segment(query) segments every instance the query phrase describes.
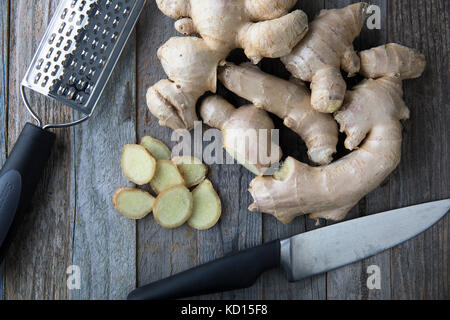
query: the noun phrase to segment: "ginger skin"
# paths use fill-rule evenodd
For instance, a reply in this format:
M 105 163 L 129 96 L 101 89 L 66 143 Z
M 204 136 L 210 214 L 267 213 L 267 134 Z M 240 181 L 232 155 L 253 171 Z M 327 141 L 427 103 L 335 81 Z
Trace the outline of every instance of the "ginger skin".
M 282 152 L 279 146 L 272 143 L 271 138 L 271 130 L 275 129 L 274 123 L 265 111 L 252 105 L 241 107 L 237 109 L 221 97 L 217 96 L 212 96 L 205 99 L 202 103 L 200 109 L 200 113 L 204 123 L 210 126 L 221 130 L 222 134 L 223 146 L 227 152 L 241 164 L 256 175 L 262 175 L 275 163 L 279 162 L 282 156 Z
M 357 149 L 342 159 L 325 167 L 311 167 L 292 158 L 288 158 L 281 170 L 272 177 L 258 177 L 251 182 L 250 191 L 255 201 L 250 207 L 250 211 L 259 211 L 271 214 L 284 223 L 289 223 L 297 216 L 310 213 L 313 219 L 323 218 L 336 221 L 344 219 L 350 209 L 358 203 L 360 199 L 379 186 L 399 164 L 401 158 L 402 128 L 400 120 L 409 119 L 409 110 L 403 101 L 402 80 L 420 76 L 425 68 L 425 57 L 416 51 L 396 44 L 387 45 L 361 52 L 363 74 L 376 76 L 376 79 L 365 80 L 352 90 L 347 92 L 345 106 L 334 115 L 341 129 L 347 136 L 346 147 L 351 150 Z
M 217 67 L 228 55 L 234 48 L 243 48 L 247 56 L 253 63 L 257 63 L 263 58 L 278 58 L 289 54 L 294 46 L 303 38 L 308 30 L 307 16 L 300 10 L 288 13 L 297 1 L 291 0 L 157 0 L 157 5 L 164 14 L 178 20 L 175 25 L 177 30 L 186 35 L 199 34 L 202 38 L 192 37 L 174 37 L 164 44 L 158 51 L 158 57 L 161 61 L 168 78 L 157 83 L 148 90 L 147 97 L 147 103 L 151 113 L 157 117 L 162 126 L 167 126 L 173 129 L 191 129 L 197 118 L 195 107 L 197 100 L 207 91 L 216 92 Z
M 360 2 L 341 9 L 322 10 L 311 24 L 309 33 L 294 49 L 290 54 L 282 58 L 282 61 L 294 77 L 311 83 L 312 96 L 311 103 L 315 110 L 326 113 L 332 113 L 336 111 L 342 106 L 346 90 L 346 84 L 341 74 L 340 67 L 351 76 L 359 72 L 360 66 L 360 60 L 353 47 L 353 42 L 360 33 L 366 18 L 367 3 Z
M 298 80 L 287 81 L 265 73 L 258 68 L 254 66 L 246 64 L 241 66 L 237 66 L 231 63 L 226 63 L 226 65 L 219 68 L 219 79 L 224 85 L 228 89 L 238 95 L 250 101 L 255 105 L 275 115 L 284 120 L 284 124 L 298 134 L 307 145 L 309 158 L 315 163 L 323 165 L 330 163 L 332 160 L 332 156 L 336 151 L 336 147 L 338 140 L 338 128 L 336 123 L 331 115 L 317 112 L 311 106 L 311 100 L 309 90 Z

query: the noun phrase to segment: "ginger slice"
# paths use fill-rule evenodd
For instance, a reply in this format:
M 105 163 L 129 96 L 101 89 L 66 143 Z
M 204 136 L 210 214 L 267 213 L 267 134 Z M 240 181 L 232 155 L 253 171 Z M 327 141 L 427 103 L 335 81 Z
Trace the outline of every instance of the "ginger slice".
M 208 170 L 205 164 L 201 163 L 203 162 L 197 158 L 189 156 L 183 156 L 179 157 L 176 157 L 171 160 L 176 164 L 183 175 L 186 182 L 186 186 L 189 188 L 197 185 L 201 183 L 205 179 Z
M 113 204 L 116 210 L 120 212 L 124 216 L 128 218 L 137 220 L 145 217 L 152 212 L 154 202 L 155 198 L 145 191 L 139 189 L 131 188 L 119 188 L 115 193 L 113 197 Z
M 141 141 L 141 145 L 147 149 L 152 155 L 156 160 L 170 160 L 171 158 L 172 153 L 170 149 L 161 141 L 157 139 L 150 136 L 144 136 Z
M 176 164 L 171 161 L 167 160 L 158 160 L 157 163 L 156 170 L 155 174 L 153 178 L 150 182 L 150 185 L 154 192 L 159 194 L 165 190 L 174 186 L 179 185 L 187 185 L 181 173 Z
M 138 185 L 143 185 L 149 183 L 153 178 L 155 174 L 157 164 L 156 161 L 150 153 L 143 146 L 129 144 L 125 145 L 122 151 L 122 156 L 121 163 L 124 176 L 130 181 Z
M 191 217 L 193 210 L 193 197 L 190 191 L 183 185 L 176 185 L 162 192 L 156 199 L 154 203 L 153 209 L 155 220 L 163 227 L 169 229 L 177 228 L 182 225 Z
M 192 193 L 193 197 L 193 211 L 192 215 L 188 221 L 189 226 L 195 229 L 200 230 L 206 230 L 211 228 L 216 225 L 221 216 L 222 207 L 220 199 L 212 184 L 209 180 L 204 180 L 201 184 L 196 187 Z

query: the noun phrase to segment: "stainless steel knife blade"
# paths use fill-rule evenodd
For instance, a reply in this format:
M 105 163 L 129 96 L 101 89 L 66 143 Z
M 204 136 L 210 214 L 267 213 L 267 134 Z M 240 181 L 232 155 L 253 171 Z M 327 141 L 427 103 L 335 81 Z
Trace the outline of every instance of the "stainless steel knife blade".
M 404 242 L 418 235 L 431 227 L 447 214 L 450 208 L 450 199 L 433 202 L 390 211 L 361 218 L 327 227 L 295 236 L 281 242 L 281 263 L 290 281 L 296 281 L 332 270 L 357 261 L 370 257 Z

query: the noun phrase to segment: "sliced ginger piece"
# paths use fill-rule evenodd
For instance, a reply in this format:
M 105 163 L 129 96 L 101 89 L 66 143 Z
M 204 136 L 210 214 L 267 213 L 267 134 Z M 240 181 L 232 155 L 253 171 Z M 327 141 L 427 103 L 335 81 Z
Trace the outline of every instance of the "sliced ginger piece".
M 201 184 L 196 187 L 192 193 L 194 202 L 193 207 L 193 211 L 192 215 L 188 221 L 189 226 L 195 229 L 200 230 L 206 230 L 211 228 L 216 225 L 221 216 L 222 207 L 220 199 L 212 184 L 209 180 L 204 180 Z
M 172 160 L 178 167 L 183 175 L 186 182 L 186 186 L 189 188 L 195 186 L 199 184 L 206 178 L 207 170 L 208 170 L 205 164 L 201 163 L 203 162 L 197 158 L 189 156 L 183 156 L 181 157 L 176 157 L 172 159 Z
M 186 185 L 185 181 L 181 173 L 176 164 L 171 161 L 167 160 L 158 160 L 157 163 L 156 170 L 155 174 L 153 178 L 150 182 L 150 185 L 155 192 L 159 194 L 165 190 L 177 185 Z
M 145 191 L 139 189 L 131 188 L 119 188 L 115 193 L 113 197 L 113 204 L 116 209 L 124 216 L 131 219 L 141 219 L 145 217 L 152 212 L 154 202 L 155 198 Z
M 121 163 L 124 176 L 130 181 L 138 185 L 143 185 L 149 183 L 153 178 L 155 174 L 157 165 L 155 158 L 142 146 L 129 144 L 125 145 L 122 151 L 122 156 Z
M 156 160 L 170 160 L 172 155 L 172 153 L 170 149 L 161 141 L 157 139 L 150 136 L 144 136 L 141 141 L 141 145 L 147 149 L 152 155 Z
M 183 185 L 176 185 L 162 192 L 156 199 L 154 203 L 153 210 L 155 219 L 162 227 L 170 229 L 176 228 L 182 225 L 191 217 L 193 210 L 193 197 L 189 189 Z

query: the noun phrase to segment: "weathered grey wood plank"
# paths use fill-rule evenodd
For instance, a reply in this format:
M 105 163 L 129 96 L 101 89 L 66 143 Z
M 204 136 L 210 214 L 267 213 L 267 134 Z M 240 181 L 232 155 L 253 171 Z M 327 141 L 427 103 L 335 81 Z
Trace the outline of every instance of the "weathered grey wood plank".
M 220 222 L 214 229 L 204 232 L 197 232 L 185 226 L 172 231 L 164 230 L 150 217 L 138 222 L 138 284 L 140 285 L 163 278 L 186 269 L 222 256 L 231 252 L 261 244 L 261 216 L 248 214 L 247 207 L 250 202 L 249 195 L 246 191 L 251 175 L 238 165 L 222 166 L 213 165 L 210 169 L 210 178 L 216 187 L 223 202 L 223 214 Z M 155 2 L 150 2 L 139 22 L 138 32 L 138 136 L 151 135 L 162 140 L 172 147 L 171 136 L 171 130 L 159 127 L 157 121 L 148 111 L 146 106 L 145 95 L 148 88 L 159 80 L 166 77 L 156 56 L 156 49 L 176 33 L 173 27 L 174 20 L 164 16 L 157 8 Z M 261 285 L 259 283 L 250 289 L 210 296 L 201 298 L 258 299 L 261 295 Z
M 123 89 L 130 82 L 130 106 L 137 100 L 139 106 L 136 125 L 139 137 L 148 134 L 155 135 L 170 144 L 171 130 L 160 128 L 148 112 L 145 103 L 145 92 L 149 86 L 165 76 L 156 57 L 156 49 L 174 33 L 173 20 L 163 16 L 151 2 L 138 28 L 138 79 L 137 97 L 134 97 L 134 79 L 130 75 L 135 68 L 129 61 L 121 63 L 125 80 L 119 75 L 108 91 L 115 91 L 115 105 L 100 109 L 97 121 L 71 131 L 58 131 L 58 145 L 35 201 L 35 207 L 21 231 L 22 237 L 13 247 L 15 254 L 6 261 L 6 288 L 0 273 L 0 299 L 101 298 L 123 298 L 135 282 L 141 285 L 224 255 L 232 251 L 259 244 L 261 240 L 261 218 L 247 212 L 246 206 L 251 200 L 246 190 L 250 177 L 240 166 L 212 167 L 211 178 L 226 206 L 220 225 L 209 231 L 196 233 L 185 226 L 173 232 L 161 229 L 150 217 L 138 223 L 137 267 L 134 263 L 134 247 L 128 238 L 135 226 L 120 217 L 110 208 L 110 191 L 124 178 L 102 170 L 95 166 L 80 174 L 78 170 L 101 157 L 115 167 L 122 144 L 135 140 L 133 128 L 125 133 L 124 123 L 133 122 L 134 111 L 127 112 L 119 97 L 125 96 Z M 448 2 L 443 0 L 419 1 L 401 1 L 388 2 L 388 40 L 416 47 L 426 53 L 430 66 L 422 79 L 405 82 L 405 95 L 413 116 L 406 124 L 403 161 L 400 167 L 385 184 L 372 193 L 351 212 L 350 218 L 417 203 L 449 197 L 449 128 L 448 58 Z M 201 298 L 256 298 L 321 299 L 325 297 L 339 299 L 361 299 L 449 298 L 449 220 L 448 216 L 430 231 L 392 251 L 392 266 L 389 252 L 328 274 L 328 285 L 324 276 L 295 284 L 286 284 L 281 272 L 268 273 L 255 287 L 248 290 L 210 296 Z M 0 164 L 5 160 L 6 150 L 11 149 L 26 120 L 30 120 L 19 99 L 18 85 L 56 5 L 50 1 L 34 1 L 32 7 L 28 1 L 11 1 L 11 50 L 6 49 L 5 40 L 1 40 L 2 54 L 0 100 Z M 262 219 L 263 242 L 312 229 L 314 223 L 299 217 L 291 226 L 282 226 L 269 216 Z M 32 98 L 44 117 L 59 121 L 71 119 L 72 113 L 41 98 Z M 65 285 L 67 265 L 82 261 L 82 291 L 68 292 Z M 305 148 L 295 135 L 282 130 L 282 143 L 286 153 L 304 161 Z M 368 291 L 365 286 L 366 268 L 372 264 L 380 265 L 382 275 L 382 291 Z M 379 35 L 365 34 L 357 44 L 362 49 L 381 43 Z M 3 37 L 9 10 L 2 8 L 10 1 L 2 1 L 0 27 Z M 262 68 L 277 74 L 284 72 L 276 62 L 264 61 Z M 316 1 L 298 5 L 310 14 L 324 1 Z M 97 148 L 109 143 L 110 159 L 99 155 Z M 119 138 L 106 125 L 121 123 Z M 116 228 L 126 231 L 119 238 L 109 239 Z M 9 55 L 11 64 L 10 76 L 4 69 Z M 340 6 L 341 1 L 326 1 L 327 6 Z M 101 270 L 94 269 L 101 256 Z M 384 277 L 392 267 L 392 289 L 390 276 Z M 8 99 L 10 104 L 9 115 L 6 109 Z M 74 247 L 71 260 L 70 244 Z M 92 211 L 96 202 L 98 210 Z M 9 94 L 6 86 L 10 81 Z
M 138 222 L 138 245 L 137 249 L 138 255 L 138 285 L 143 285 L 149 282 L 155 281 L 181 271 L 197 264 L 196 233 L 185 226 L 173 231 L 161 228 L 151 216 Z M 171 36 L 176 34 L 173 25 L 174 21 L 160 13 L 155 2 L 149 2 L 141 16 L 138 26 L 138 45 L 137 49 L 138 61 L 137 89 L 138 97 L 138 111 L 137 121 L 139 142 L 144 135 L 151 135 L 165 142 L 170 147 L 174 146 L 170 140 L 172 131 L 167 128 L 163 128 L 158 125 L 157 121 L 147 110 L 145 95 L 148 88 L 161 79 L 166 77 L 156 56 L 157 49 Z
M 0 1 L 0 51 L 2 55 L 0 67 L 0 112 L 0 166 L 2 166 L 6 159 L 7 151 L 7 103 L 8 81 L 8 67 L 9 45 L 9 0 Z M 5 281 L 4 264 L 0 264 L 0 300 L 4 299 Z
M 136 74 L 135 35 L 133 35 L 126 47 L 100 100 L 94 117 L 89 121 L 74 129 L 73 171 L 74 209 L 72 260 L 71 264 L 79 266 L 81 273 L 81 290 L 70 290 L 70 299 L 125 299 L 128 293 L 136 286 L 136 222 L 121 216 L 112 206 L 112 195 L 118 187 L 132 186 L 123 176 L 120 163 L 122 147 L 126 144 L 135 142 L 136 120 L 135 78 Z
M 252 201 L 251 197 L 247 190 L 250 182 L 253 177 L 248 173 L 246 169 L 238 165 L 229 165 L 223 166 L 215 165 L 211 168 L 214 174 L 211 179 L 215 186 L 222 200 L 223 208 L 222 218 L 220 223 L 217 228 L 219 232 L 212 230 L 205 232 L 200 232 L 198 237 L 199 257 L 199 263 L 205 263 L 215 258 L 219 258 L 231 253 L 260 245 L 262 240 L 262 217 L 258 214 L 253 214 L 247 210 Z M 231 292 L 224 293 L 221 297 L 223 299 L 260 299 L 262 296 L 262 279 L 258 279 L 257 283 L 250 288 Z M 221 248 L 222 253 L 216 249 Z
M 9 1 L 2 1 L 0 4 L 0 49 L 2 56 L 1 55 L 0 72 L 0 129 L 0 164 L 3 164 L 6 159 L 7 151 L 7 118 L 8 98 L 7 94 L 8 90 L 8 68 L 9 46 Z
M 391 295 L 390 253 L 390 250 L 365 260 L 361 262 L 361 267 L 358 279 L 360 283 L 360 291 L 359 298 L 366 300 L 383 300 L 390 299 Z M 366 25 L 363 30 L 361 35 L 356 44 L 357 49 L 362 50 L 368 49 L 383 44 L 387 42 L 387 27 L 388 23 L 387 0 L 374 0 L 369 3 L 379 6 L 381 10 L 381 30 L 369 30 Z M 389 197 L 390 183 L 390 177 L 384 183 L 366 197 L 359 205 L 360 214 L 364 216 L 386 211 L 390 209 Z M 369 275 L 367 273 L 368 267 L 373 265 L 379 267 L 381 279 L 381 289 L 375 289 L 369 290 L 367 286 L 367 280 Z
M 374 257 L 353 264 L 328 273 L 327 282 L 327 298 L 340 300 L 357 299 L 389 299 L 391 290 L 390 285 L 390 252 L 388 251 Z M 390 209 L 389 204 L 389 180 L 381 186 L 364 198 L 350 213 L 347 219 L 351 219 L 388 210 Z M 379 6 L 381 10 L 381 30 L 369 30 L 366 25 L 362 31 L 360 36 L 355 42 L 355 48 L 358 50 L 363 50 L 386 43 L 387 37 L 387 0 L 376 0 L 369 3 Z M 367 268 L 372 265 L 379 266 L 381 273 L 381 290 L 369 290 L 367 286 Z M 342 7 L 359 1 L 350 1 L 326 1 L 327 8 Z
M 295 283 L 289 283 L 281 270 L 275 270 L 263 275 L 264 290 L 263 295 L 263 299 L 282 299 L 297 300 L 326 299 L 326 276 L 322 275 L 309 279 Z M 308 231 L 316 227 L 306 216 L 297 218 L 295 221 L 288 225 L 284 225 L 271 216 L 263 215 L 263 230 L 264 242 L 284 238 Z M 296 134 L 283 126 L 282 121 L 277 121 L 277 128 L 280 128 L 280 138 L 284 156 L 290 155 L 303 162 L 308 162 L 306 146 Z M 296 7 L 304 11 L 308 15 L 310 22 L 325 6 L 324 1 L 310 1 L 306 2 L 299 2 Z M 262 65 L 262 69 L 268 72 L 285 78 L 289 75 L 282 65 L 273 60 L 265 60 Z
M 254 177 L 253 174 L 240 165 L 236 163 L 225 165 L 211 165 L 209 177 L 215 186 L 222 201 L 222 217 L 220 223 L 214 228 L 205 232 L 198 232 L 198 252 L 199 262 L 202 264 L 235 252 L 260 245 L 263 239 L 262 232 L 262 216 L 259 214 L 253 214 L 248 211 L 248 207 L 253 201 L 248 189 L 250 182 Z M 253 300 L 262 298 L 262 277 L 253 286 L 247 289 L 239 290 L 201 297 L 203 299 L 230 299 Z M 237 107 L 250 103 L 226 90 L 219 82 L 217 94 L 221 95 L 231 103 Z M 238 49 L 231 53 L 227 60 L 238 63 L 248 60 L 243 53 L 243 51 Z M 229 157 L 225 151 L 223 151 L 224 157 Z M 208 143 L 204 143 L 204 148 L 207 144 Z M 206 130 L 210 128 L 205 126 Z
M 173 21 L 161 14 L 153 1 L 148 3 L 141 16 L 137 28 L 137 102 L 137 129 L 139 143 L 142 136 L 151 135 L 163 141 L 170 147 L 171 130 L 159 126 L 156 119 L 150 114 L 146 105 L 146 90 L 154 83 L 165 76 L 160 64 L 156 56 L 156 50 L 171 36 L 176 34 L 173 25 Z M 185 244 L 174 246 L 173 236 L 174 232 L 163 229 L 155 222 L 152 216 L 138 222 L 137 235 L 137 284 L 141 286 L 171 275 L 175 270 L 179 271 L 184 266 L 178 266 L 179 260 L 172 261 L 172 252 L 181 256 L 184 249 L 191 248 L 190 253 L 195 258 L 191 263 L 192 267 L 196 262 L 196 247 L 194 233 L 187 234 L 187 229 L 182 228 L 187 236 Z
M 450 197 L 450 169 L 448 164 L 449 154 L 449 125 L 450 121 L 449 102 L 449 67 L 448 63 L 449 49 L 449 2 L 442 0 L 427 1 L 423 0 L 408 1 L 400 0 L 388 2 L 388 10 L 390 17 L 388 36 L 390 41 L 395 41 L 416 48 L 426 55 L 428 64 L 425 74 L 418 80 L 405 81 L 404 86 L 405 100 L 411 111 L 411 119 L 405 123 L 405 127 L 402 164 L 391 180 L 391 207 L 400 207 Z M 420 236 L 392 250 L 392 299 L 446 299 L 450 297 L 449 284 L 450 267 L 448 262 L 449 248 L 449 232 L 450 220 L 448 216 L 439 224 Z
M 57 135 L 57 142 L 52 155 L 35 196 L 33 205 L 22 226 L 6 260 L 6 287 L 5 298 L 10 299 L 66 299 L 68 294 L 66 287 L 66 268 L 70 261 L 70 246 L 72 235 L 70 224 L 72 214 L 70 202 L 71 135 L 69 130 L 58 130 Z M 10 13 L 10 43 L 8 109 L 8 150 L 11 150 L 26 121 L 32 121 L 20 100 L 19 87 L 21 81 L 58 2 L 45 0 L 41 1 L 17 0 L 11 2 Z M 32 95 L 30 102 L 42 118 L 52 122 L 64 122 L 71 119 L 71 113 L 70 109 L 62 107 L 38 95 Z

